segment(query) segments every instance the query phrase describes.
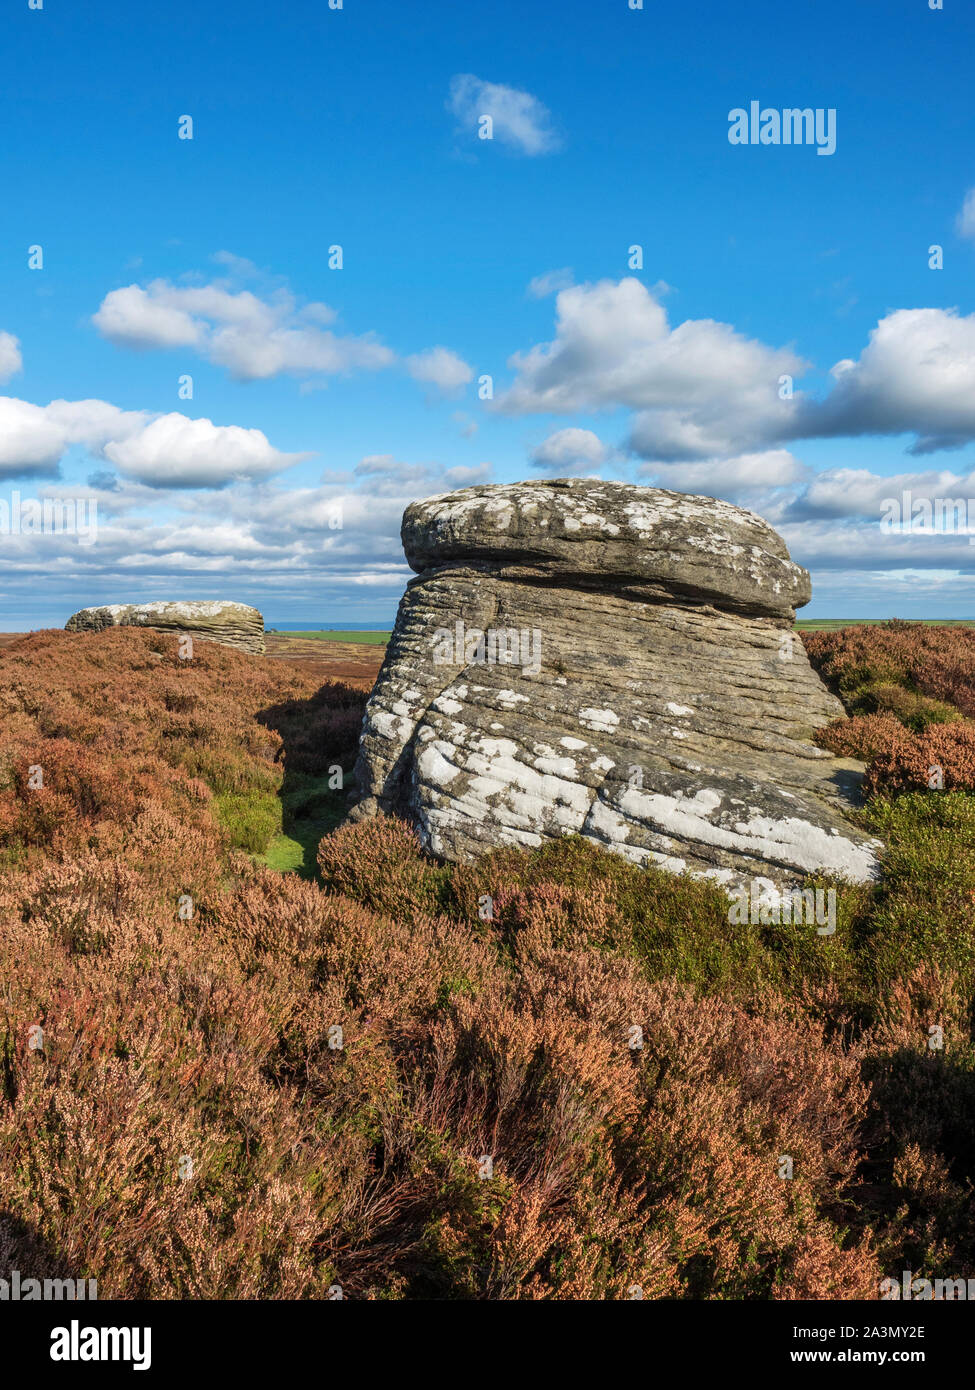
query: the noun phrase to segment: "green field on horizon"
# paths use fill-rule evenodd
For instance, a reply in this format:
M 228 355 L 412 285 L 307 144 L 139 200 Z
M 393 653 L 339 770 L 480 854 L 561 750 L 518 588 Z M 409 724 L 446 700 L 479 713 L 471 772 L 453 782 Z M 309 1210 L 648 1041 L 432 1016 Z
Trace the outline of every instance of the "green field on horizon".
M 311 630 L 297 631 L 268 628 L 267 633 L 282 637 L 312 640 L 333 641 L 372 645 L 383 645 L 388 642 L 392 630 L 381 631 L 363 630 L 354 631 L 336 630 Z

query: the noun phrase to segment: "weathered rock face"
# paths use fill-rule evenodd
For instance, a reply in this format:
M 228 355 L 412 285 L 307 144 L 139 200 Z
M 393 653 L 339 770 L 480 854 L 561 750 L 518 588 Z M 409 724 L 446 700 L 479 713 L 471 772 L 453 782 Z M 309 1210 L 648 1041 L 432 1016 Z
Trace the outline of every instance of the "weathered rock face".
M 433 854 L 463 861 L 499 844 L 531 846 L 574 831 L 636 862 L 713 878 L 730 889 L 763 877 L 781 889 L 820 869 L 857 882 L 877 876 L 876 843 L 852 828 L 842 813 L 857 796 L 861 764 L 833 757 L 813 745 L 812 732 L 843 712 L 812 670 L 793 628 L 794 607 L 809 601 L 809 576 L 790 560 L 782 539 L 759 517 L 719 501 L 616 483 L 562 480 L 472 488 L 409 506 L 401 528 L 407 559 L 420 576 L 409 584 L 364 722 L 357 768 L 356 819 L 382 811 L 408 818 Z
M 263 616 L 256 608 L 229 601 L 173 601 L 131 605 L 118 604 L 83 609 L 71 617 L 65 626 L 68 631 L 100 630 L 112 626 L 138 626 L 182 633 L 257 654 L 265 653 Z

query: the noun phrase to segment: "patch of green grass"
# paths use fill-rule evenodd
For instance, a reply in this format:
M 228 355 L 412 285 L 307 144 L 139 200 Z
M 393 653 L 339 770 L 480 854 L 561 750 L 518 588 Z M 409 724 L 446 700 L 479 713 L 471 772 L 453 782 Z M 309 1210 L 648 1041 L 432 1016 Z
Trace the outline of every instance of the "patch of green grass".
M 303 877 L 307 877 L 304 871 L 307 849 L 303 842 L 283 832 L 274 836 L 263 855 L 259 856 L 262 863 L 272 870 L 283 873 L 290 872 L 297 872 Z
M 344 818 L 348 808 L 343 790 L 329 785 L 333 777 L 291 773 L 286 775 L 280 798 L 281 821 L 278 831 L 260 855 L 261 862 L 271 869 L 281 872 L 294 872 L 309 880 L 317 878 L 317 850 L 322 837 L 334 829 Z
M 276 635 L 291 638 L 299 638 L 309 640 L 334 641 L 370 645 L 385 645 L 389 640 L 392 630 L 378 631 L 308 630 L 300 631 L 285 631 L 277 632 L 273 629 L 267 629 Z

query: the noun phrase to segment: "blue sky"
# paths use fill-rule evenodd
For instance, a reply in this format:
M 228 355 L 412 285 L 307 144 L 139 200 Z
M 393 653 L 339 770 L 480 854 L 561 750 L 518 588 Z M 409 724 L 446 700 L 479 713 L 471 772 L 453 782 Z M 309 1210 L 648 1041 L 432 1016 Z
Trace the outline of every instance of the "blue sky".
M 473 482 L 591 473 L 726 497 L 769 517 L 814 578 L 810 616 L 975 616 L 968 535 L 884 533 L 879 524 L 887 495 L 975 500 L 975 165 L 971 87 L 975 16 L 961 0 L 840 3 L 628 7 L 627 1 L 408 5 L 382 0 L 255 5 L 27 6 L 6 10 L 0 60 L 0 174 L 0 524 L 19 498 L 95 501 L 97 536 L 0 532 L 0 628 L 58 625 L 84 604 L 178 597 L 239 597 L 275 620 L 390 621 L 406 578 L 397 525 L 408 500 Z M 756 100 L 763 109 L 835 109 L 836 152 L 822 157 L 814 145 L 729 144 L 729 112 Z M 943 247 L 943 269 L 929 269 L 929 246 Z M 28 248 L 41 246 L 44 268 L 28 269 Z M 779 398 L 780 376 L 793 376 L 794 397 Z M 478 138 L 481 116 L 493 117 L 493 139 Z M 483 375 L 493 378 L 493 400 L 478 398 Z M 177 138 L 187 114 L 194 138 Z

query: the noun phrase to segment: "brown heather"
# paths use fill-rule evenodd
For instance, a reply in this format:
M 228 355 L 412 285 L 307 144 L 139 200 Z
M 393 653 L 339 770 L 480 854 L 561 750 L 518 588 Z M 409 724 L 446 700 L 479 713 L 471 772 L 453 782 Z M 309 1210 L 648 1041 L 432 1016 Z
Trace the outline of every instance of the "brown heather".
M 42 633 L 6 649 L 0 672 L 0 1271 L 97 1278 L 100 1298 L 322 1298 L 337 1283 L 348 1297 L 374 1299 L 627 1299 L 638 1285 L 645 1298 L 787 1299 L 876 1297 L 879 1278 L 902 1268 L 963 1275 L 975 1257 L 970 1197 L 975 1106 L 969 963 L 958 942 L 975 937 L 970 879 L 956 877 L 937 901 L 956 933 L 936 961 L 911 954 L 919 884 L 910 795 L 885 812 L 894 867 L 880 897 L 854 893 L 837 942 L 802 936 L 801 929 L 730 927 L 726 902 L 712 886 L 641 871 L 574 838 L 533 853 L 499 851 L 470 867 L 428 861 L 408 827 L 382 818 L 324 836 L 318 882 L 268 870 L 251 846 L 287 783 L 350 762 L 365 696 L 339 685 L 322 688 L 287 665 L 199 643 L 193 663 L 179 663 L 174 640 L 124 628 L 99 634 Z M 923 814 L 951 817 L 955 861 L 975 843 L 966 797 L 952 792 Z M 931 1022 L 944 1025 L 945 1050 L 928 1049 Z M 43 1028 L 43 1050 L 30 1047 L 32 1024 Z M 41 765 L 44 788 L 31 788 L 29 768 Z
M 853 626 L 833 631 L 805 633 L 802 637 L 812 664 L 841 697 L 851 718 L 840 721 L 820 736 L 820 742 L 831 751 L 869 761 L 867 791 L 896 793 L 929 788 L 932 769 L 940 768 L 944 790 L 975 791 L 975 628 L 934 626 L 918 623 L 894 621 L 877 626 Z

